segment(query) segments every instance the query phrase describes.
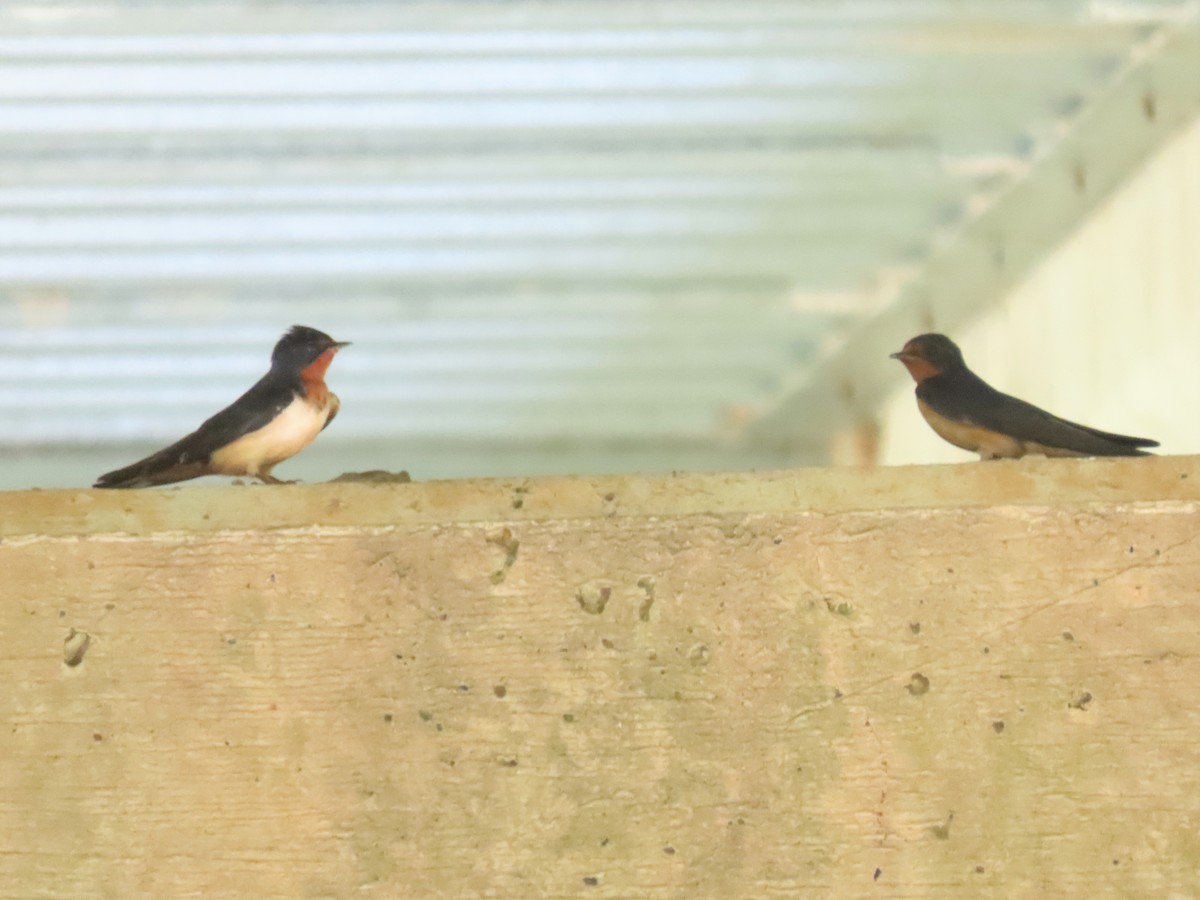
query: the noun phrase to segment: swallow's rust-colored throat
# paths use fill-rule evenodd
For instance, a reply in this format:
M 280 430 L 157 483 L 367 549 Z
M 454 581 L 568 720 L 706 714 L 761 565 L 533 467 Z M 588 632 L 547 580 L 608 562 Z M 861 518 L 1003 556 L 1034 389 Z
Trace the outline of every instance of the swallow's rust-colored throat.
M 895 354 L 895 358 L 902 362 L 916 383 L 919 384 L 928 378 L 941 374 L 941 370 L 932 363 L 922 357 L 902 352 Z
M 307 383 L 318 383 L 322 382 L 334 356 L 340 348 L 332 347 L 322 353 L 311 363 L 299 372 L 301 379 Z
M 304 389 L 305 396 L 318 405 L 324 405 L 329 391 L 324 381 L 324 377 L 334 357 L 338 351 L 339 347 L 331 347 L 322 353 L 311 363 L 299 372 Z

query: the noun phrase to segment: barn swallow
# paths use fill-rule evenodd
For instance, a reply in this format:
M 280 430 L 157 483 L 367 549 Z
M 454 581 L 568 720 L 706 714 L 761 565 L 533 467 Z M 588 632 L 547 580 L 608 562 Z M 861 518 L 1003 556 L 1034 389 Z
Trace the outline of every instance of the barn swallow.
M 213 474 L 254 477 L 267 484 L 285 484 L 270 474 L 273 467 L 307 447 L 336 416 L 340 406 L 338 398 L 327 387 L 323 378 L 335 354 L 349 342 L 338 342 L 314 328 L 296 325 L 283 335 L 272 350 L 270 371 L 232 404 L 205 421 L 197 430 L 167 447 L 131 465 L 100 476 L 94 488 L 136 488 L 167 484 Z
M 918 408 L 927 422 L 940 437 L 960 448 L 979 453 L 981 459 L 1018 458 L 1030 453 L 1054 457 L 1105 456 L 1150 456 L 1140 447 L 1158 447 L 1157 441 L 1105 432 L 1062 419 L 1019 399 L 995 390 L 967 367 L 959 348 L 945 335 L 932 333 L 918 336 L 908 341 L 900 352 L 890 355 L 905 365 L 917 384 L 916 393 Z

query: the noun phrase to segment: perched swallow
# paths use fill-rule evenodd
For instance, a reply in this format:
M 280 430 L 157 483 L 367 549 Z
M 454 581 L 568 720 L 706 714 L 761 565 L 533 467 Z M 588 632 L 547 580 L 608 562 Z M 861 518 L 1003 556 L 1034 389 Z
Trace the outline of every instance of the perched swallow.
M 918 408 L 927 422 L 940 437 L 963 449 L 979 453 L 981 459 L 1018 458 L 1030 453 L 1056 457 L 1101 456 L 1150 456 L 1140 447 L 1158 447 L 1157 441 L 1105 432 L 1059 418 L 1026 402 L 995 390 L 968 368 L 958 347 L 945 335 L 933 333 L 920 335 L 908 341 L 900 352 L 890 355 L 902 362 L 917 383 L 916 392 Z
M 338 342 L 316 329 L 297 325 L 284 334 L 272 350 L 270 370 L 253 387 L 186 437 L 130 466 L 102 475 L 94 486 L 98 488 L 138 488 L 177 482 L 212 474 L 255 477 L 267 484 L 285 483 L 270 475 L 273 467 L 307 447 L 337 415 L 340 400 L 327 387 L 323 378 L 335 354 L 349 342 Z

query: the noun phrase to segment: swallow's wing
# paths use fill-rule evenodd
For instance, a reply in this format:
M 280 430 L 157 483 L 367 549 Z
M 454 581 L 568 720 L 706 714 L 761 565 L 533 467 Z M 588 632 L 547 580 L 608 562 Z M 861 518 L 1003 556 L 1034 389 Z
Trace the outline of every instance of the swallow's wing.
M 141 487 L 195 478 L 208 473 L 207 467 L 213 453 L 238 438 L 265 426 L 293 401 L 297 388 L 273 372 L 267 374 L 233 403 L 203 422 L 195 431 L 169 446 L 127 467 L 104 474 L 96 481 L 95 487 Z
M 339 412 L 340 406 L 340 402 L 335 394 L 330 393 L 329 398 L 330 402 L 329 409 L 326 421 L 322 427 L 322 431 L 330 425 Z
M 1147 455 L 1141 448 L 1159 446 L 1156 441 L 1106 432 L 1062 419 L 1024 401 L 996 390 L 968 370 L 960 370 L 926 379 L 917 386 L 917 396 L 935 412 L 947 418 L 1010 436 L 1019 440 L 1091 456 L 1128 456 Z
M 176 446 L 183 447 L 190 460 L 195 459 L 207 462 L 214 452 L 241 437 L 265 426 L 275 419 L 294 399 L 297 390 L 286 384 L 273 373 L 269 373 L 229 406 L 203 422 L 195 432 L 178 442 Z

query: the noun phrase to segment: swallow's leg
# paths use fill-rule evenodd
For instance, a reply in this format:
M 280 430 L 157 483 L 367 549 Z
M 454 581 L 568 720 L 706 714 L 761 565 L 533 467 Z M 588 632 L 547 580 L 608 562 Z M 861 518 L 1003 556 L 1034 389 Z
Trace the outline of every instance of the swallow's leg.
M 275 477 L 268 472 L 260 472 L 256 477 L 265 484 L 274 485 L 286 485 L 299 483 L 297 480 L 282 480 Z

